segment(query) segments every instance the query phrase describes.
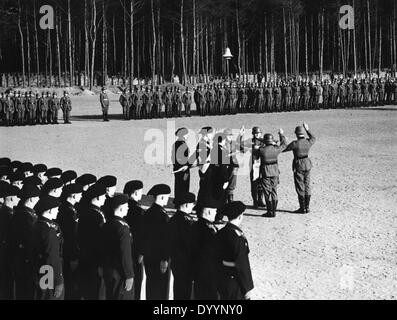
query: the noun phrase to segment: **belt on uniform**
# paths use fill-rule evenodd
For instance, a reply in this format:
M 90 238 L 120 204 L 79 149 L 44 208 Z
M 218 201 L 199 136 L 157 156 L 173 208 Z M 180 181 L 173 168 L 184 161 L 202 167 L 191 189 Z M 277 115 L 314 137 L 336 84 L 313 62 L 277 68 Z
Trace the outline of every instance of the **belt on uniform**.
M 309 156 L 304 156 L 302 157 L 297 157 L 296 160 L 301 160 L 309 158 L 307 157 Z
M 276 162 L 266 163 L 264 164 L 267 165 L 274 165 L 278 164 L 277 160 Z
M 232 268 L 236 267 L 236 266 L 235 262 L 223 261 L 222 262 L 223 266 L 227 267 L 231 267 Z

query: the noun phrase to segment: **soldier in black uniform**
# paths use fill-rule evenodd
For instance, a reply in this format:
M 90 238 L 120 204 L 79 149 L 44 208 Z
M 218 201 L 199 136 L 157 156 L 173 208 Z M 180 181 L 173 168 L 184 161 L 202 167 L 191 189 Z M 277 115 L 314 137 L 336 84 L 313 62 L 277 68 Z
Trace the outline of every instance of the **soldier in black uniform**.
M 66 170 L 68 171 L 64 171 L 61 176 L 61 180 L 62 180 L 65 186 L 70 184 L 74 184 L 77 177 L 77 173 L 75 171 L 71 170 Z
M 81 293 L 85 300 L 104 300 L 103 270 L 101 266 L 101 229 L 106 221 L 104 214 L 101 208 L 104 204 L 106 199 L 106 187 L 100 183 L 96 183 L 85 192 L 83 201 L 87 204 L 79 214 L 78 237 L 78 241 L 80 249 L 79 265 Z
M 102 254 L 103 272 L 105 284 L 107 300 L 133 300 L 133 289 L 134 273 L 131 249 L 132 239 L 128 223 L 124 219 L 128 211 L 128 196 L 123 194 L 113 196 L 111 204 L 113 215 L 104 225 L 101 232 L 102 236 Z
M 97 182 L 97 178 L 94 175 L 90 174 L 84 174 L 77 178 L 75 182 L 83 187 L 83 192 L 86 192 L 89 188 L 90 187 Z
M 36 299 L 41 300 L 64 300 L 64 289 L 62 253 L 63 236 L 58 224 L 55 221 L 57 217 L 59 207 L 61 203 L 59 199 L 48 196 L 43 196 L 37 204 L 37 210 L 39 217 L 34 227 L 34 248 L 35 270 L 35 274 L 38 279 L 36 290 Z M 46 269 L 41 268 L 51 266 L 51 273 Z
M 174 197 L 177 198 L 182 194 L 189 191 L 190 187 L 190 180 L 189 159 L 190 155 L 189 148 L 186 142 L 187 137 L 189 133 L 186 128 L 179 128 L 175 133 L 178 139 L 172 146 L 172 160 L 175 179 L 174 186 Z
M 11 253 L 10 262 L 12 263 L 13 275 L 15 282 L 15 296 L 16 300 L 33 300 L 35 296 L 35 281 L 33 253 L 33 234 L 34 226 L 37 220 L 37 215 L 34 209 L 38 201 L 39 201 L 40 191 L 37 187 L 28 184 L 23 187 L 20 193 L 20 202 L 16 208 L 11 222 L 10 231 L 10 239 Z
M 194 221 L 192 214 L 196 199 L 195 195 L 191 193 L 180 194 L 174 201 L 177 211 L 173 217 L 169 221 L 168 235 L 169 239 L 171 263 L 171 267 L 174 278 L 174 300 L 190 300 L 192 291 L 191 254 L 192 236 L 191 238 L 192 225 Z
M 267 213 L 262 216 L 267 217 L 275 218 L 277 207 L 278 202 L 277 191 L 277 186 L 279 183 L 279 178 L 278 155 L 284 151 L 287 147 L 286 143 L 286 139 L 284 133 L 281 128 L 279 132 L 280 142 L 280 146 L 277 146 L 271 134 L 265 134 L 264 139 L 264 144 L 259 150 L 259 155 L 261 163 L 260 171 L 261 173 L 261 180 L 260 182 L 264 192 L 267 210 Z
M 108 122 L 109 121 L 108 116 L 109 106 L 110 104 L 108 96 L 106 92 L 106 88 L 104 87 L 103 86 L 100 95 L 100 100 L 103 117 L 103 121 L 106 122 Z M 124 113 L 124 108 L 123 110 L 123 115 Z M 121 101 L 121 96 L 120 99 Z
M 19 201 L 20 191 L 17 187 L 5 184 L 0 191 L 0 197 L 4 199 L 4 203 L 0 206 L 0 300 L 13 300 L 13 286 L 12 267 L 10 263 L 10 236 L 9 231 L 10 232 L 11 221 L 14 214 L 14 207 L 16 207 Z
M 252 291 L 254 287 L 249 259 L 249 249 L 248 242 L 243 232 L 240 228 L 243 218 L 243 214 L 247 207 L 241 202 L 233 202 L 226 205 L 224 209 L 224 213 L 228 218 L 228 223 L 217 233 L 217 247 L 219 251 L 219 259 L 221 266 L 221 270 L 219 278 L 219 292 L 221 300 L 250 300 Z
M 140 300 L 141 296 L 141 290 L 143 278 L 143 248 L 145 232 L 144 231 L 144 216 L 145 212 L 139 203 L 142 199 L 143 191 L 143 182 L 138 180 L 134 180 L 126 183 L 123 193 L 130 197 L 128 203 L 129 207 L 127 215 L 125 219 L 129 225 L 133 240 L 132 245 L 132 255 L 134 274 L 135 274 L 134 281 L 134 300 Z
M 42 191 L 42 195 L 47 195 L 58 198 L 61 196 L 62 192 L 63 185 L 63 181 L 59 178 L 50 178 L 43 186 Z
M 298 140 L 290 143 L 284 152 L 292 151 L 294 154 L 293 167 L 295 188 L 298 196 L 300 207 L 296 212 L 304 214 L 310 212 L 310 201 L 311 197 L 310 178 L 310 172 L 312 168 L 312 164 L 308 156 L 310 148 L 312 147 L 316 140 L 314 136 L 309 130 L 308 124 L 303 124 L 303 127 L 297 127 L 295 131 Z M 309 139 L 305 139 L 305 130 L 308 135 Z
M 194 300 L 219 300 L 218 287 L 218 278 L 219 272 L 218 261 L 218 255 L 216 245 L 216 239 L 217 229 L 214 223 L 217 213 L 218 203 L 206 198 L 204 202 L 199 203 L 199 207 L 202 208 L 198 214 L 198 221 L 193 224 L 191 234 L 192 232 L 192 244 L 191 248 L 192 258 L 192 270 L 194 285 Z
M 144 217 L 144 228 L 145 232 L 144 241 L 144 248 L 143 252 L 145 269 L 147 278 L 146 281 L 146 300 L 168 300 L 169 296 L 169 285 L 170 275 L 169 262 L 168 235 L 167 231 L 169 218 L 164 207 L 167 205 L 171 190 L 168 185 L 161 184 L 153 186 L 147 195 L 152 195 L 155 199 L 154 203 L 147 211 Z
M 117 178 L 114 176 L 107 175 L 102 177 L 98 180 L 98 182 L 106 187 L 106 200 L 102 210 L 104 212 L 106 220 L 107 219 L 109 219 L 112 215 L 111 200 L 114 196 L 116 192 Z
M 36 164 L 33 168 L 33 170 L 34 176 L 38 177 L 41 181 L 43 186 L 47 179 L 46 174 L 47 170 L 47 166 L 43 164 Z
M 77 270 L 78 266 L 79 250 L 77 235 L 78 225 L 78 220 L 79 222 L 77 211 L 75 207 L 80 201 L 82 197 L 83 187 L 78 184 L 69 184 L 63 188 L 62 196 L 61 197 L 62 201 L 57 218 L 57 222 L 60 227 L 64 238 L 63 253 L 63 262 L 65 286 L 65 300 L 81 300 L 81 295 L 79 291 Z

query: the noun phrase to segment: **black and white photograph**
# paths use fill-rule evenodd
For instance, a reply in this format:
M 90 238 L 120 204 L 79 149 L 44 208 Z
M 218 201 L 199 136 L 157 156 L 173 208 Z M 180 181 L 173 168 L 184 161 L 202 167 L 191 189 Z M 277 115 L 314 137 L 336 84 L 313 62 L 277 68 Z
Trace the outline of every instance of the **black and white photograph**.
M 150 315 L 179 317 L 229 315 L 244 317 L 251 302 L 275 300 L 397 300 L 397 140 L 397 0 L 0 0 L 0 300 L 154 300 Z M 190 301 L 188 307 L 171 308 L 167 301 Z

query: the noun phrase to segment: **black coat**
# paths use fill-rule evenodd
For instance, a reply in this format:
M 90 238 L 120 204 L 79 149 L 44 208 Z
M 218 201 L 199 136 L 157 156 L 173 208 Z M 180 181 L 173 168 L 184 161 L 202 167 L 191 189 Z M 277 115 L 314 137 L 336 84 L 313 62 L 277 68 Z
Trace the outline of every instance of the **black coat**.
M 77 212 L 74 206 L 66 201 L 60 206 L 57 221 L 61 229 L 64 239 L 63 252 L 63 256 L 65 261 L 74 261 L 78 259 L 79 255 L 79 250 L 77 234 L 78 226 L 78 217 Z
M 144 216 L 145 212 L 142 208 L 137 202 L 133 200 L 129 200 L 129 210 L 127 215 L 125 219 L 128 224 L 129 225 L 133 240 L 132 245 L 132 256 L 135 262 L 138 260 L 139 255 L 143 255 L 144 231 Z

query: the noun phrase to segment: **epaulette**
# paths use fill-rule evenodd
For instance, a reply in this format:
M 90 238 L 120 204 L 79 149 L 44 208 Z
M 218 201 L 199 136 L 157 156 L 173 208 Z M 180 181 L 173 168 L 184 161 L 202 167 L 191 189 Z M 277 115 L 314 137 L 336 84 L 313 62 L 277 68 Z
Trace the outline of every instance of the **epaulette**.
M 120 224 L 124 226 L 129 227 L 128 223 L 126 223 L 126 222 L 121 220 L 117 220 Z
M 237 236 L 245 238 L 245 237 L 244 233 L 240 231 L 235 229 L 234 231 L 236 232 Z

